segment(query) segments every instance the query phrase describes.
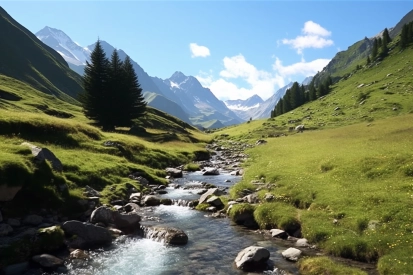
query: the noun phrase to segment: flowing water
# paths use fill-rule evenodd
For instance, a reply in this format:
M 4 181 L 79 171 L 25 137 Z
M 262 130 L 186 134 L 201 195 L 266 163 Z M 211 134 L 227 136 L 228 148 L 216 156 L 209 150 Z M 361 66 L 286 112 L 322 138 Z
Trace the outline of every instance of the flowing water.
M 212 218 L 205 213 L 181 206 L 162 206 L 146 208 L 144 215 L 157 217 L 157 221 L 143 220 L 142 224 L 149 225 L 172 226 L 184 230 L 190 239 L 185 246 L 167 246 L 149 239 L 141 238 L 128 238 L 116 242 L 111 249 L 91 252 L 91 259 L 85 263 L 73 262 L 68 265 L 69 274 L 135 275 L 142 274 L 146 275 L 187 274 L 247 274 L 235 268 L 233 262 L 239 251 L 251 245 L 263 246 L 269 250 L 271 254 L 270 260 L 274 262 L 275 267 L 293 274 L 298 274 L 296 266 L 282 258 L 281 251 L 287 248 L 267 237 L 252 232 L 239 226 L 235 226 L 227 218 Z M 202 181 L 214 184 L 221 187 L 228 187 L 239 181 L 239 177 L 223 174 L 216 176 L 203 176 L 198 172 L 185 175 L 183 179 L 176 180 L 181 186 L 192 185 L 196 182 Z M 195 190 L 166 188 L 169 193 L 161 196 L 166 198 L 190 200 L 199 198 Z M 232 182 L 224 182 L 228 179 Z

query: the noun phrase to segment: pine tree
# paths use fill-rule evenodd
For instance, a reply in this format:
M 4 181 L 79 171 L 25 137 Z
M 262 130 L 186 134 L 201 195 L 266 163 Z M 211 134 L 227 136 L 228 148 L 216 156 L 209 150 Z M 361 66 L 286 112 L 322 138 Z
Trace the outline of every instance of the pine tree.
M 129 126 L 127 125 L 121 125 L 123 120 L 124 109 L 128 104 L 127 89 L 125 85 L 125 76 L 123 68 L 123 63 L 120 59 L 117 50 L 115 49 L 112 54 L 109 66 L 109 79 L 108 86 L 110 93 L 110 107 L 109 107 L 111 115 L 107 120 L 107 124 L 106 128 L 109 130 L 114 130 L 116 126 Z
M 310 84 L 309 91 L 309 100 L 312 101 L 316 100 L 317 96 L 317 92 L 315 86 L 314 87 L 314 83 L 313 80 Z
M 378 52 L 378 42 L 376 38 L 374 38 L 373 43 L 372 51 L 371 53 L 373 61 L 377 56 Z
M 407 24 L 404 24 L 402 28 L 400 40 L 400 46 L 403 50 L 408 45 L 409 41 L 409 28 Z
M 383 43 L 387 44 L 386 45 L 391 42 L 391 39 L 387 28 L 385 28 L 383 32 Z
M 370 57 L 368 54 L 366 63 L 368 66 L 371 62 Z
M 91 54 L 91 63 L 87 62 L 85 67 L 83 80 L 84 92 L 82 95 L 81 100 L 83 107 L 83 111 L 86 117 L 94 121 L 98 126 L 105 126 L 105 120 L 108 115 L 108 104 L 109 92 L 108 88 L 109 74 L 108 70 L 109 62 L 102 48 L 99 40 L 98 40 Z
M 118 126 L 129 126 L 126 124 L 130 124 L 131 120 L 141 117 L 145 113 L 146 109 L 146 105 L 138 79 L 130 59 L 128 55 L 123 64 L 123 68 L 124 72 L 128 103 L 125 107 L 125 119 L 122 124 Z

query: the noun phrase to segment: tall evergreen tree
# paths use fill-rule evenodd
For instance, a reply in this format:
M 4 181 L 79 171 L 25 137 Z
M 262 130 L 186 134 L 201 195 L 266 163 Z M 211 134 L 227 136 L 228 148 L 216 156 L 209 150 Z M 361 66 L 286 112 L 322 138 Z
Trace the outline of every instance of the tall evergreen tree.
M 91 54 L 91 64 L 87 60 L 83 80 L 84 92 L 82 95 L 81 100 L 83 107 L 83 111 L 86 117 L 96 122 L 97 125 L 104 126 L 107 115 L 107 104 L 109 96 L 109 91 L 108 87 L 109 75 L 108 66 L 109 68 L 109 62 L 104 52 L 99 40 L 98 40 Z
M 386 45 L 391 42 L 391 39 L 387 28 L 385 28 L 383 32 L 383 43 L 386 43 Z
M 366 63 L 368 66 L 371 62 L 370 57 L 368 54 Z
M 313 80 L 310 84 L 309 91 L 309 100 L 311 101 L 316 100 L 317 96 L 317 92 L 315 86 L 314 87 L 314 83 Z
M 130 59 L 128 55 L 124 61 L 123 66 L 125 81 L 126 88 L 128 97 L 128 102 L 129 104 L 125 106 L 125 118 L 124 125 L 118 125 L 121 126 L 128 126 L 125 124 L 130 124 L 132 119 L 138 118 L 144 114 L 146 110 L 146 103 L 142 93 L 142 89 L 139 84 L 138 79 Z
M 110 117 L 107 118 L 107 124 L 106 128 L 109 130 L 114 130 L 116 126 L 129 126 L 127 125 L 122 125 L 124 109 L 128 104 L 127 88 L 125 84 L 125 74 L 123 68 L 123 63 L 120 59 L 117 50 L 115 49 L 112 54 L 109 66 L 109 81 L 108 86 L 110 93 L 110 100 L 108 101 L 110 113 Z
M 407 24 L 404 24 L 402 28 L 400 40 L 400 46 L 403 50 L 408 45 L 409 41 L 409 28 Z
M 373 45 L 371 55 L 373 60 L 377 57 L 378 51 L 378 42 L 376 38 L 374 38 L 373 43 Z

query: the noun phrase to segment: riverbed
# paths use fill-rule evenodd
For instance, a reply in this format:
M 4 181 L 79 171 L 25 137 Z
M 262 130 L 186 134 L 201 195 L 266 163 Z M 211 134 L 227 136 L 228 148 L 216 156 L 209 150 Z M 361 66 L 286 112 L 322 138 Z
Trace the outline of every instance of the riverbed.
M 69 274 L 97 274 L 110 275 L 115 274 L 122 275 L 199 274 L 248 274 L 237 269 L 234 264 L 234 260 L 240 250 L 252 245 L 262 246 L 269 250 L 271 254 L 270 259 L 279 270 L 279 274 L 283 274 L 282 270 L 286 271 L 291 274 L 298 274 L 298 270 L 295 264 L 287 261 L 281 257 L 281 252 L 288 248 L 270 237 L 255 233 L 245 228 L 235 225 L 227 218 L 213 218 L 207 213 L 194 210 L 188 207 L 173 205 L 169 206 L 161 205 L 162 206 L 141 208 L 144 218 L 141 224 L 177 227 L 185 231 L 189 238 L 188 244 L 181 246 L 167 246 L 162 243 L 147 239 L 138 237 L 122 239 L 116 242 L 110 249 L 90 252 L 91 257 L 89 261 L 81 263 L 73 262 L 68 264 Z M 210 183 L 223 188 L 228 188 L 240 180 L 239 176 L 232 176 L 225 172 L 215 176 L 204 176 L 199 172 L 184 174 L 184 178 L 173 181 L 182 187 L 178 189 L 170 187 L 166 189 L 168 193 L 161 196 L 165 198 L 191 200 L 199 198 L 195 190 L 183 188 L 202 182 Z M 149 219 L 144 217 L 154 217 Z

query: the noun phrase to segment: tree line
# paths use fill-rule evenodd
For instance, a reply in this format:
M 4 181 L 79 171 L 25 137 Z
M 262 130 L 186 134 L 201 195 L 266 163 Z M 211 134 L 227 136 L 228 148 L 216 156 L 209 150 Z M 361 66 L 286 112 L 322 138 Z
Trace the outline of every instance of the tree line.
M 277 103 L 274 108 L 271 112 L 271 117 L 275 117 L 281 115 L 301 106 L 306 103 L 317 99 L 330 93 L 331 90 L 332 80 L 330 76 L 329 76 L 316 87 L 313 79 L 306 89 L 306 86 L 300 85 L 296 82 L 294 82 L 291 88 L 287 89 L 285 94 Z
M 87 62 L 83 79 L 84 91 L 80 96 L 80 98 L 85 116 L 93 121 L 105 131 L 113 131 L 117 127 L 130 127 L 132 124 L 132 120 L 140 117 L 145 113 L 146 107 L 141 88 L 130 58 L 127 56 L 124 61 L 120 60 L 117 50 L 113 51 L 110 60 L 107 58 L 99 40 L 98 40 L 91 54 L 91 63 Z

